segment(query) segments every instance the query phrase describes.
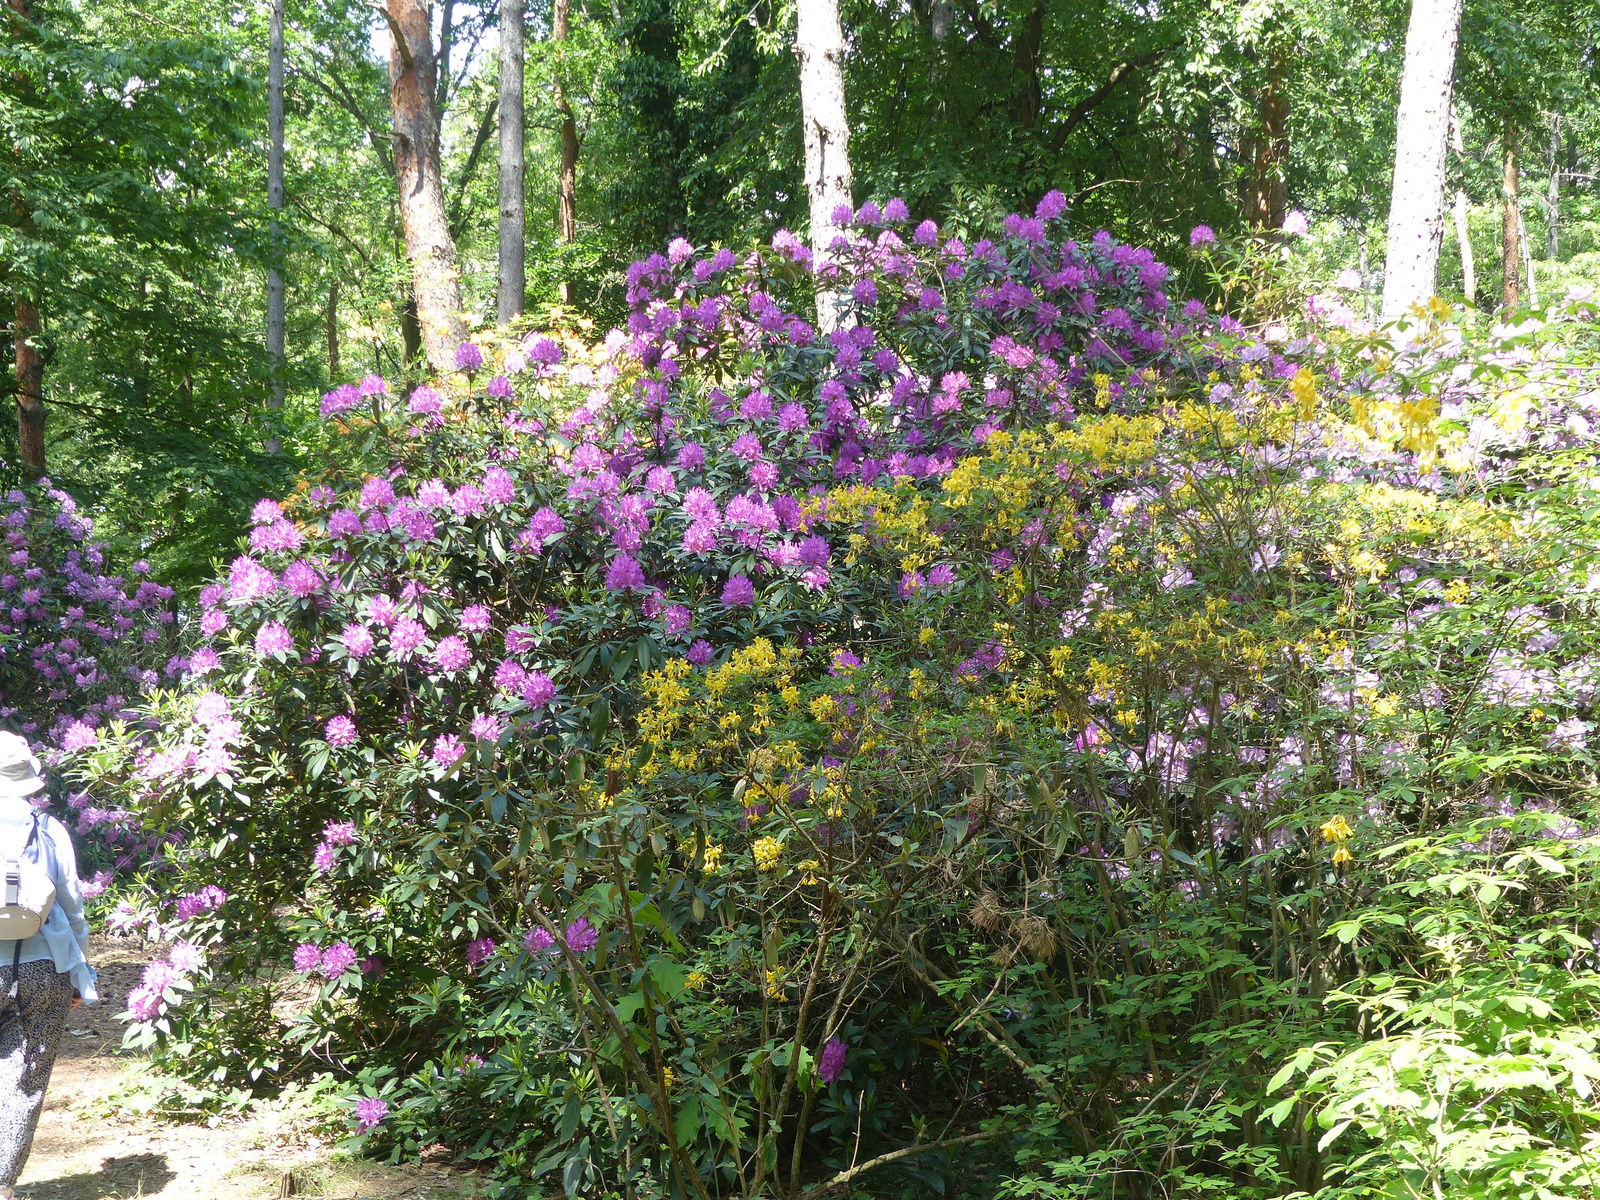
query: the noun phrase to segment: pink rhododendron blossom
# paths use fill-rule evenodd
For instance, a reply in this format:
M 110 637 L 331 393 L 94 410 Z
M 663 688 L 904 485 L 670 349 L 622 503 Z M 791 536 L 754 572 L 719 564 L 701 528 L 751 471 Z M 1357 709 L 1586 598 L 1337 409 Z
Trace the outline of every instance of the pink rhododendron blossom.
M 322 955 L 317 968 L 322 975 L 330 980 L 337 979 L 356 964 L 358 956 L 355 950 L 346 942 L 340 941 L 329 947 Z

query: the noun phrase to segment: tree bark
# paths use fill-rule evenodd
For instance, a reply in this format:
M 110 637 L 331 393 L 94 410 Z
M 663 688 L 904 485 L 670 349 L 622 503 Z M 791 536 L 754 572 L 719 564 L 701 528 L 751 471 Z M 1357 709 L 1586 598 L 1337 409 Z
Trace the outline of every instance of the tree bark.
M 832 216 L 837 207 L 853 208 L 853 179 L 849 155 L 849 134 L 843 74 L 845 48 L 837 0 L 798 0 L 796 50 L 799 66 L 805 157 L 804 172 L 809 202 L 812 247 L 818 271 L 827 265 L 828 249 L 840 227 Z M 838 291 L 819 287 L 817 298 L 819 327 L 825 334 L 837 327 L 842 296 Z
M 524 23 L 523 0 L 500 0 L 498 197 L 499 201 L 497 314 L 500 322 L 508 322 L 523 312 L 525 305 L 525 229 L 524 50 Z
M 1463 273 L 1463 288 L 1466 301 L 1470 305 L 1475 305 L 1477 285 L 1474 253 L 1470 237 L 1469 214 L 1469 203 L 1464 187 L 1457 186 L 1454 195 L 1454 219 Z M 1450 111 L 1450 130 L 1451 144 L 1460 162 L 1465 163 L 1464 141 L 1458 114 L 1453 104 Z
M 575 116 L 565 88 L 565 45 L 570 35 L 570 0 L 554 0 L 553 40 L 557 43 L 557 60 L 554 81 L 554 102 L 559 118 L 560 152 L 557 199 L 557 228 L 560 241 L 567 246 L 576 241 L 576 172 L 579 148 Z M 560 286 L 562 304 L 572 304 L 576 300 L 573 280 L 564 278 Z
M 1289 153 L 1288 133 L 1289 99 L 1285 64 L 1281 55 L 1275 53 L 1269 65 L 1267 83 L 1259 102 L 1260 133 L 1249 140 L 1252 162 L 1245 217 L 1250 227 L 1266 230 L 1280 230 L 1287 215 L 1287 197 L 1284 173 Z
M 275 214 L 284 207 L 284 0 L 271 0 L 269 23 L 269 60 L 268 115 L 269 137 L 267 182 L 269 210 Z M 270 267 L 267 276 L 267 347 L 272 373 L 268 407 L 276 411 L 283 407 L 285 394 L 285 281 L 277 268 Z M 269 455 L 281 452 L 281 438 L 274 432 L 264 442 Z M 275 217 L 270 224 L 273 252 L 277 253 L 279 228 Z
M 338 312 L 338 302 L 340 286 L 338 280 L 330 282 L 326 318 L 326 327 L 329 363 L 329 375 L 330 383 L 337 379 L 340 367 Z
M 1508 128 L 1503 135 L 1503 166 L 1502 247 L 1503 277 L 1502 308 L 1513 309 L 1521 300 L 1520 280 L 1521 268 L 1519 175 L 1517 153 L 1518 136 L 1514 128 Z
M 1561 118 L 1559 113 L 1550 113 L 1550 141 L 1548 161 L 1549 177 L 1547 196 L 1547 240 L 1546 253 L 1548 261 L 1555 262 L 1559 256 L 1561 148 L 1562 150 Z
M 39 311 L 33 303 L 16 296 L 14 300 L 13 339 L 18 408 L 18 432 L 20 456 L 24 470 L 36 479 L 44 476 L 46 469 L 44 440 L 45 412 L 43 401 L 43 359 L 38 343 L 42 333 Z
M 1445 152 L 1463 4 L 1463 0 L 1412 0 L 1397 124 L 1395 160 L 1388 225 L 1382 316 L 1392 318 L 1406 313 L 1412 305 L 1428 301 L 1436 291 L 1438 263 L 1443 231 Z
M 414 298 L 423 348 L 432 368 L 440 373 L 453 368 L 455 348 L 466 338 L 455 246 L 449 231 L 443 188 L 434 91 L 438 79 L 431 38 L 431 0 L 391 0 L 384 13 L 391 35 L 390 74 L 398 201 L 407 256 L 412 268 Z

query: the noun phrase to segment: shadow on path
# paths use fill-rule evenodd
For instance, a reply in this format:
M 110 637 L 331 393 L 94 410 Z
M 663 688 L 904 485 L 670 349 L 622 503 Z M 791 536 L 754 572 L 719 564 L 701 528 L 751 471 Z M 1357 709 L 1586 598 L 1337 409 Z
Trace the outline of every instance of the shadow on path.
M 178 1175 L 168 1168 L 165 1154 L 145 1153 L 104 1159 L 99 1172 L 75 1174 L 19 1185 L 17 1189 L 18 1200 L 131 1200 L 135 1198 L 159 1196 Z

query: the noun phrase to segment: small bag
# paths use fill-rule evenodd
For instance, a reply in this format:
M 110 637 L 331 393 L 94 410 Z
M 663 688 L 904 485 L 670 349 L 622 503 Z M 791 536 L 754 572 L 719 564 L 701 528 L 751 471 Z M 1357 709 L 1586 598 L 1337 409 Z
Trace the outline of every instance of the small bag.
M 36 845 L 40 836 L 38 816 L 35 816 L 26 841 L 18 854 L 0 856 L 0 875 L 3 879 L 3 890 L 0 894 L 0 941 L 20 941 L 38 934 L 55 904 L 56 889 L 46 865 L 42 862 Z M 32 858 L 27 855 L 31 847 L 34 851 Z

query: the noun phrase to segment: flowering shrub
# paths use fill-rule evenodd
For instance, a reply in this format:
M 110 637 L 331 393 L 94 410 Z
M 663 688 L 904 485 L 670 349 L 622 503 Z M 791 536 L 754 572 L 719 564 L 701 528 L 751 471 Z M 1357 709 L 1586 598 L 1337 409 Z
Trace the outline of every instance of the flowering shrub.
M 1377 843 L 1466 824 L 1500 853 L 1585 834 L 1594 629 L 1566 596 L 1586 585 L 1581 490 L 1561 463 L 1590 454 L 1586 309 L 1573 304 L 1553 327 L 1471 343 L 1436 313 L 1398 343 L 1307 314 L 1265 337 L 1164 295 L 1165 266 L 1105 235 L 1066 241 L 1056 194 L 970 248 L 890 206 L 864 206 L 814 279 L 805 247 L 787 233 L 743 258 L 677 243 L 629 272 L 630 326 L 590 348 L 573 340 L 463 346 L 458 374 L 400 400 L 377 378 L 329 394 L 323 406 L 379 455 L 366 478 L 329 478 L 257 509 L 249 548 L 205 594 L 183 684 L 79 753 L 85 782 L 122 798 L 170 848 L 161 892 L 127 904 L 127 921 L 155 921 L 192 947 L 144 981 L 130 1036 L 188 1075 L 264 1087 L 336 1065 L 361 1093 L 355 1135 L 408 1153 L 439 1139 L 493 1164 L 511 1189 L 558 1176 L 567 1191 L 803 1196 L 880 1168 L 939 1185 L 957 1155 L 1018 1195 L 1090 1195 L 1130 1171 L 1261 1195 L 1314 1186 L 1325 1161 L 1296 1128 L 1265 1123 L 1271 1073 L 1306 1044 L 1348 1036 L 1349 1023 L 1321 1000 L 1353 962 L 1322 949 L 1371 902 Z M 1181 1086 L 1234 1097 L 1220 1113 L 1158 1106 Z M 805 320 L 817 288 L 846 307 L 827 337 Z M 1406 954 L 1411 927 L 1383 918 L 1384 953 Z
M 93 538 L 93 519 L 79 511 L 73 498 L 44 480 L 31 494 L 13 489 L 0 497 L 0 727 L 24 735 L 49 766 L 63 753 L 79 753 L 94 745 L 107 720 L 132 717 L 132 707 L 165 680 L 177 679 L 181 662 L 168 656 L 174 647 L 172 589 L 149 579 L 150 565 L 136 561 L 126 573 L 114 572 L 106 560 L 106 546 Z M 86 839 L 79 860 L 100 869 L 88 883 L 90 896 L 105 890 L 111 866 L 126 867 L 144 859 L 155 847 L 127 812 L 101 807 L 80 791 L 68 798 L 76 831 Z

